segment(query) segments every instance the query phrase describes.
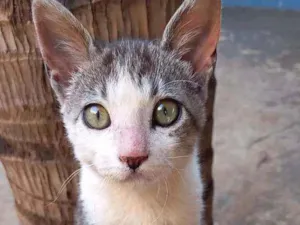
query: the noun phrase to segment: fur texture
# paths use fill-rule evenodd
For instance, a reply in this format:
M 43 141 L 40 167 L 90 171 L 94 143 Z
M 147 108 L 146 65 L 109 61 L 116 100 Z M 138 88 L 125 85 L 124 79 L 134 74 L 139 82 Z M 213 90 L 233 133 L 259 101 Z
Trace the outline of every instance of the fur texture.
M 196 155 L 197 149 L 198 134 L 203 124 L 204 113 L 201 99 L 205 98 L 201 79 L 193 74 L 191 66 L 187 63 L 179 60 L 176 56 L 163 51 L 157 45 L 138 41 L 123 41 L 107 47 L 91 64 L 86 71 L 74 77 L 73 83 L 67 91 L 67 97 L 62 112 L 69 138 L 74 147 L 76 158 L 83 162 L 81 177 L 81 198 L 88 220 L 93 224 L 182 224 L 187 221 L 191 224 L 199 224 L 202 204 L 201 200 L 202 186 L 199 174 L 200 170 Z M 140 180 L 132 182 L 124 181 L 131 172 L 118 159 L 117 155 L 119 151 L 124 151 L 126 147 L 126 141 L 134 130 L 142 134 L 150 155 L 149 159 L 141 166 L 138 172 L 143 176 Z M 167 128 L 151 127 L 153 109 L 157 101 L 168 97 L 173 98 L 184 104 L 180 118 L 174 126 Z M 80 111 L 86 105 L 94 102 L 100 102 L 108 109 L 114 125 L 106 130 L 98 131 L 87 129 L 80 117 Z M 107 56 L 112 61 L 105 67 L 103 62 Z M 90 75 L 84 79 L 79 79 L 85 73 Z M 77 90 L 86 90 L 81 93 Z
M 33 0 L 33 17 L 37 33 L 38 44 L 44 59 L 51 71 L 51 83 L 61 105 L 61 111 L 68 137 L 73 146 L 76 159 L 81 163 L 79 209 L 77 218 L 78 224 L 97 225 L 121 224 L 126 225 L 180 225 L 184 224 L 195 225 L 200 224 L 202 210 L 204 206 L 202 201 L 203 187 L 197 155 L 200 137 L 198 135 L 203 127 L 205 115 L 204 106 L 207 94 L 208 71 L 212 64 L 219 33 L 220 1 L 194 0 L 185 1 L 168 25 L 161 42 L 134 40 L 125 40 L 104 44 L 93 40 L 88 33 L 70 12 L 54 0 Z M 180 104 L 180 115 L 175 123 L 167 127 L 156 126 L 153 122 L 153 112 L 159 100 L 172 98 Z M 109 113 L 111 124 L 105 129 L 99 130 L 88 128 L 83 119 L 83 112 L 86 106 L 94 103 L 102 105 Z M 145 152 L 149 157 L 134 173 L 120 160 L 119 156 L 133 153 Z

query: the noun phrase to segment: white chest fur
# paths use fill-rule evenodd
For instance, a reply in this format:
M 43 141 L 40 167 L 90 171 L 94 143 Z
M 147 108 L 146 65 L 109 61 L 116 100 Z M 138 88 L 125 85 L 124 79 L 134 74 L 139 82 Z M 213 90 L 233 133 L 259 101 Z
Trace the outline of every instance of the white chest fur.
M 200 177 L 200 171 L 195 155 L 185 170 L 174 174 L 167 179 L 155 184 L 151 186 L 135 186 L 127 184 L 122 185 L 103 181 L 98 176 L 88 169 L 82 169 L 80 185 L 81 189 L 81 199 L 83 203 L 83 210 L 86 214 L 86 217 L 90 225 L 181 225 L 185 224 L 194 225 L 199 225 L 203 203 L 201 198 L 202 190 L 202 183 Z

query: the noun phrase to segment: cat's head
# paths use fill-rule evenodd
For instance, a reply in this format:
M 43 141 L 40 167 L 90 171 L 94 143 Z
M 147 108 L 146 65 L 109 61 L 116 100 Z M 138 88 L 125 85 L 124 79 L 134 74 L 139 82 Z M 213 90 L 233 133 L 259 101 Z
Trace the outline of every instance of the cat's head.
M 207 93 L 207 83 L 214 63 L 216 46 L 218 41 L 220 30 L 220 0 L 186 0 L 171 19 L 165 30 L 161 41 L 154 42 L 137 40 L 118 41 L 111 43 L 104 43 L 95 41 L 88 32 L 68 10 L 54 0 L 34 0 L 33 5 L 33 17 L 37 34 L 38 44 L 44 60 L 49 68 L 51 84 L 61 105 L 61 111 L 68 136 L 74 148 L 75 155 L 82 165 L 94 171 L 101 177 L 119 181 L 139 180 L 150 181 L 166 177 L 173 172 L 177 172 L 186 166 L 197 149 L 199 144 L 199 135 L 204 123 L 205 113 L 204 109 Z

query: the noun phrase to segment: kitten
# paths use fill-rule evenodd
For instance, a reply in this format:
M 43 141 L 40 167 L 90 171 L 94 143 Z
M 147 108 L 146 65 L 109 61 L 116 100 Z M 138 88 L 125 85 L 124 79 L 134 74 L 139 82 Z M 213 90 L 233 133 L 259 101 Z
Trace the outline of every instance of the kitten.
M 45 62 L 50 69 L 51 83 L 61 107 L 61 112 L 69 140 L 73 145 L 75 156 L 81 165 L 79 207 L 76 224 L 93 225 L 184 225 L 201 225 L 201 214 L 205 206 L 202 201 L 203 185 L 200 174 L 201 167 L 198 162 L 197 157 L 199 142 L 199 134 L 204 124 L 205 113 L 204 106 L 207 96 L 207 83 L 214 59 L 220 31 L 220 17 L 221 5 L 220 0 L 186 0 L 172 17 L 166 28 L 160 41 L 122 40 L 104 44 L 93 39 L 89 33 L 71 13 L 59 3 L 54 0 L 33 0 L 32 10 L 39 48 Z

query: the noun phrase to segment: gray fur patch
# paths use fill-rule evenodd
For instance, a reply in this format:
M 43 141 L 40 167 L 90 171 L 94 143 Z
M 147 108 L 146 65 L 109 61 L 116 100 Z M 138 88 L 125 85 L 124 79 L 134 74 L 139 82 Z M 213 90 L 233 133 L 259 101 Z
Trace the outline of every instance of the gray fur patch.
M 195 74 L 190 63 L 180 60 L 179 56 L 175 52 L 162 50 L 160 46 L 154 42 L 135 40 L 124 40 L 108 44 L 103 47 L 102 44 L 97 44 L 99 51 L 92 57 L 89 65 L 85 66 L 85 69 L 75 74 L 67 91 L 66 98 L 64 102 L 64 113 L 75 119 L 84 107 L 89 102 L 100 93 L 102 98 L 106 97 L 107 82 L 116 82 L 119 74 L 118 67 L 122 67 L 127 68 L 132 80 L 138 87 L 142 88 L 142 79 L 147 79 L 152 87 L 152 95 L 154 96 L 163 94 L 175 99 L 183 105 L 189 113 L 195 124 L 198 130 L 203 124 L 204 112 L 204 106 L 206 91 L 206 84 L 203 80 L 203 75 Z

